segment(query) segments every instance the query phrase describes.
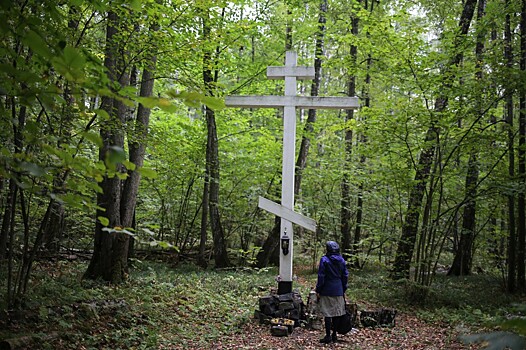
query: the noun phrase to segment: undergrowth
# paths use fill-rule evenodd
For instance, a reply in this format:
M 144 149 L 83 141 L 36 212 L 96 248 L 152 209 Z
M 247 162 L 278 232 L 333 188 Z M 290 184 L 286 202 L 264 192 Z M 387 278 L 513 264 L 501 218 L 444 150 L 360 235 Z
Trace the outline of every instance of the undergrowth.
M 10 313 L 12 322 L 1 321 L 0 340 L 26 335 L 58 333 L 61 337 L 39 344 L 41 349 L 76 349 L 80 346 L 85 349 L 109 348 L 114 349 L 140 349 L 165 348 L 184 344 L 186 340 L 199 341 L 204 345 L 217 339 L 226 334 L 234 333 L 250 320 L 257 306 L 258 298 L 273 287 L 275 271 L 267 269 L 237 271 L 203 271 L 190 265 L 173 268 L 161 263 L 144 262 L 136 260 L 128 282 L 118 286 L 111 286 L 99 281 L 81 280 L 87 264 L 79 263 L 40 266 L 35 270 L 30 294 L 25 305 L 24 315 L 20 320 L 16 313 Z M 110 315 L 99 308 L 110 305 Z
M 475 275 L 464 277 L 454 277 L 443 275 L 436 275 L 431 286 L 423 287 L 411 281 L 396 282 L 390 279 L 388 272 L 384 269 L 367 268 L 363 270 L 349 270 L 349 288 L 347 292 L 347 299 L 357 303 L 360 310 L 372 308 L 394 308 L 401 312 L 406 312 L 418 315 L 422 319 L 431 322 L 445 323 L 454 327 L 460 326 L 474 330 L 487 327 L 492 328 L 500 326 L 504 318 L 516 313 L 517 303 L 521 304 L 520 297 L 507 294 L 502 289 L 501 277 L 490 275 Z M 315 283 L 316 273 L 307 273 L 309 283 Z
M 464 277 L 454 277 L 443 275 L 436 275 L 431 286 L 421 286 L 414 282 L 409 281 L 397 282 L 390 280 L 386 271 L 376 271 L 367 270 L 353 272 L 352 294 L 359 300 L 366 300 L 382 307 L 389 307 L 396 308 L 403 312 L 409 312 L 414 313 L 424 320 L 431 322 L 445 323 L 453 327 L 461 327 L 475 330 L 487 327 L 492 328 L 499 324 L 502 315 L 510 309 L 517 298 L 507 294 L 501 289 L 501 280 L 500 276 L 484 275 L 475 275 Z
M 14 338 L 29 334 L 59 334 L 56 338 L 40 341 L 36 349 L 101 349 L 166 349 L 180 347 L 187 343 L 204 348 L 225 336 L 241 331 L 243 325 L 251 320 L 259 298 L 276 286 L 275 277 L 277 273 L 275 269 L 215 270 L 202 270 L 192 265 L 180 265 L 176 269 L 166 264 L 134 260 L 129 281 L 116 287 L 99 281 L 82 280 L 87 264 L 79 262 L 39 263 L 31 280 L 30 293 L 20 315 L 9 313 L 11 322 L 0 320 L 0 339 Z M 438 276 L 427 292 L 425 301 L 416 303 L 408 298 L 410 285 L 392 282 L 383 270 L 350 271 L 348 299 L 358 303 L 360 309 L 387 307 L 397 308 L 401 312 L 410 312 L 430 322 L 448 323 L 452 326 L 479 327 L 495 325 L 499 318 L 517 308 L 513 299 L 500 291 L 498 279 L 487 276 L 472 276 L 468 278 L 454 278 Z M 316 275 L 311 270 L 298 268 L 299 280 L 295 283 L 305 302 L 310 288 L 315 287 Z M 0 282 L 2 294 L 6 287 Z

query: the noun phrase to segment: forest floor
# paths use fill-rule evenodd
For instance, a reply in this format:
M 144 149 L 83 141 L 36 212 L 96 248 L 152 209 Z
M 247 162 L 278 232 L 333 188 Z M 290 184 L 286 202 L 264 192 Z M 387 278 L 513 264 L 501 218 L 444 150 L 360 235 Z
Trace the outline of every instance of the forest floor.
M 325 345 L 319 343 L 323 331 L 298 327 L 287 337 L 271 336 L 270 326 L 260 324 L 253 316 L 259 299 L 275 287 L 274 270 L 205 271 L 190 266 L 172 267 L 168 264 L 141 262 L 134 266 L 129 282 L 119 286 L 111 286 L 95 281 L 85 281 L 81 277 L 86 267 L 85 263 L 40 263 L 36 268 L 30 294 L 23 310 L 12 313 L 3 310 L 0 319 L 0 349 L 11 341 L 12 349 L 78 349 L 82 350 L 109 349 L 277 349 L 422 350 L 454 350 L 483 349 L 481 344 L 469 345 L 461 343 L 459 336 L 495 328 L 499 312 L 509 314 L 513 304 L 521 300 L 511 299 L 501 292 L 495 279 L 478 278 L 437 281 L 424 305 L 407 303 L 407 286 L 394 285 L 381 273 L 371 271 L 353 272 L 348 297 L 359 306 L 359 310 L 392 307 L 398 310 L 394 327 L 357 328 L 339 338 L 337 343 Z M 311 272 L 299 271 L 300 278 L 294 284 L 304 299 L 314 284 L 316 276 Z
M 445 325 L 429 324 L 413 315 L 401 314 L 397 316 L 397 325 L 391 328 L 358 328 L 345 335 L 340 335 L 337 342 L 326 345 L 319 343 L 319 339 L 323 336 L 322 331 L 312 330 L 301 328 L 296 328 L 289 337 L 275 337 L 270 334 L 269 326 L 261 325 L 255 321 L 245 326 L 242 332 L 238 335 L 227 337 L 219 342 L 212 345 L 212 349 L 328 349 L 377 350 L 443 350 L 480 349 L 480 345 L 467 345 L 460 342 L 457 336 L 459 332 Z
M 336 343 L 326 344 L 320 343 L 320 339 L 324 336 L 324 331 L 300 327 L 295 328 L 288 337 L 276 337 L 271 334 L 269 325 L 260 324 L 257 319 L 253 319 L 240 330 L 237 334 L 226 337 L 210 345 L 210 349 L 266 349 L 270 350 L 331 349 L 368 350 L 453 350 L 480 349 L 481 344 L 464 344 L 458 337 L 467 330 L 461 327 L 453 328 L 444 323 L 434 322 L 430 323 L 412 313 L 404 311 L 397 314 L 394 327 L 366 327 L 354 328 L 347 335 L 339 335 Z M 373 310 L 378 306 L 362 300 L 352 300 L 363 307 Z M 309 289 L 312 282 L 303 278 L 299 278 L 297 283 Z

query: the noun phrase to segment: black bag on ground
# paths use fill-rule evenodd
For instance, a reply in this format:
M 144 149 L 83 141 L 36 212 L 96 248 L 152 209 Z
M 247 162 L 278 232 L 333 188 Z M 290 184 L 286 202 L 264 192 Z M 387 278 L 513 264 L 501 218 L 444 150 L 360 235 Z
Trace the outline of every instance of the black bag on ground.
M 347 303 L 347 300 L 345 303 L 345 309 L 346 313 L 344 315 L 337 317 L 333 317 L 333 326 L 335 331 L 340 334 L 346 334 L 351 331 L 352 328 L 356 325 L 357 315 L 357 304 L 353 303 Z
M 343 316 L 333 317 L 333 325 L 336 332 L 343 335 L 343 334 L 347 334 L 352 328 L 353 323 L 352 321 L 352 317 L 349 311 L 347 309 L 346 312 Z

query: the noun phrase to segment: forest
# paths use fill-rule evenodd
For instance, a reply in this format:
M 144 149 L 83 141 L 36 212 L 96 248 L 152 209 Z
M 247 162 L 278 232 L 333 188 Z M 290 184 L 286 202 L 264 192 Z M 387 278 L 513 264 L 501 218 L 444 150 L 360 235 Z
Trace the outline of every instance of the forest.
M 259 196 L 280 203 L 282 187 L 283 108 L 229 108 L 224 101 L 229 96 L 284 95 L 284 80 L 267 79 L 268 66 L 284 66 L 287 51 L 297 52 L 297 66 L 314 67 L 314 78 L 296 82 L 299 96 L 357 97 L 358 109 L 297 109 L 293 210 L 316 221 L 315 233 L 294 225 L 294 282 L 305 298 L 315 283 L 317 266 L 327 240 L 338 241 L 352 278 L 348 297 L 363 307 L 396 306 L 401 324 L 391 329 L 365 330 L 337 347 L 352 349 L 468 349 L 455 336 L 500 329 L 521 348 L 526 330 L 524 295 L 526 291 L 526 0 L 59 0 L 1 0 L 0 7 L 0 335 L 0 348 L 72 349 L 291 348 L 317 346 L 317 335 L 306 331 L 277 345 L 271 336 L 239 345 L 245 334 L 269 333 L 250 319 L 259 298 L 275 285 L 280 251 L 280 218 L 258 207 Z

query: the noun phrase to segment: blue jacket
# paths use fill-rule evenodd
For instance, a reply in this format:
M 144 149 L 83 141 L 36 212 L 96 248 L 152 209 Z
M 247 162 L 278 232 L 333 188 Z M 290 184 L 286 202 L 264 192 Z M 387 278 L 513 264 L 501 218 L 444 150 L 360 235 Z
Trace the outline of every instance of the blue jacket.
M 343 296 L 347 288 L 348 278 L 348 272 L 345 261 L 339 253 L 328 253 L 321 258 L 318 270 L 318 276 L 316 288 L 316 292 L 323 296 Z

